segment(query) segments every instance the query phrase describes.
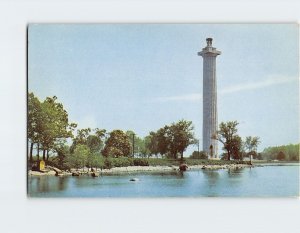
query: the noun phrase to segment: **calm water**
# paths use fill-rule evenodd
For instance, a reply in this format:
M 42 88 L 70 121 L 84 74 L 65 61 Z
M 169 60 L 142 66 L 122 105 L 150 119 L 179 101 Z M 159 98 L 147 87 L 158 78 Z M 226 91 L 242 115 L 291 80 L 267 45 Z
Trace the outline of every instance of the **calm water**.
M 203 196 L 216 197 L 276 197 L 299 196 L 299 165 L 274 166 L 269 166 L 229 170 L 225 169 L 221 170 L 210 170 L 188 171 L 184 173 L 177 172 L 166 174 L 158 174 L 140 173 L 121 175 L 107 175 L 97 178 L 93 178 L 88 176 L 74 177 L 59 177 L 49 176 L 28 178 L 28 190 L 29 196 L 36 197 L 199 197 Z M 135 176 L 140 180 L 136 182 L 128 181 Z

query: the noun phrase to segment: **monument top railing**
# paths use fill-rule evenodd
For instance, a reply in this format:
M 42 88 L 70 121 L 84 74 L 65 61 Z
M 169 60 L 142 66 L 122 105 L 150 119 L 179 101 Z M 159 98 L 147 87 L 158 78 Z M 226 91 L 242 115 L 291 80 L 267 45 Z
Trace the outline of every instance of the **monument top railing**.
M 221 54 L 221 51 L 216 50 L 216 48 L 212 47 L 212 43 L 213 39 L 211 38 L 206 38 L 207 46 L 204 48 L 203 48 L 201 52 L 198 52 L 198 55 L 203 57 L 204 56 L 216 56 Z

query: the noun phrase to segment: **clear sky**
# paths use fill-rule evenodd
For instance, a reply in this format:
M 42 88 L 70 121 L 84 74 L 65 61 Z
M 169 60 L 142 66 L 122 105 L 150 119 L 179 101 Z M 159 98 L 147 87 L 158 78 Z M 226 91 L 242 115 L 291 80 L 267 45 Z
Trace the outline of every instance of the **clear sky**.
M 196 137 L 202 139 L 202 57 L 197 56 L 197 52 L 206 46 L 206 37 L 213 37 L 213 46 L 223 53 L 217 58 L 218 112 L 218 121 L 238 120 L 239 124 L 239 133 L 242 137 L 249 136 L 259 136 L 261 140 L 260 151 L 265 147 L 299 142 L 299 90 L 298 55 L 299 47 L 298 26 L 293 24 L 122 24 L 30 24 L 28 31 L 28 89 L 42 100 L 47 96 L 56 95 L 69 114 L 69 120 L 78 123 L 79 128 L 89 127 L 96 128 L 132 130 L 142 137 L 146 136 L 149 132 L 181 119 L 191 120 L 194 124 Z M 188 153 L 197 148 L 190 146 Z

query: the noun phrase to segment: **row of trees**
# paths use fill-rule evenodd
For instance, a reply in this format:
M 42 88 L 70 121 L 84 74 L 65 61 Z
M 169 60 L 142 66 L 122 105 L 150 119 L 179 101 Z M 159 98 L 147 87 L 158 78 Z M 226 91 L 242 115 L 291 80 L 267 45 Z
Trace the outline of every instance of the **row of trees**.
M 276 160 L 295 161 L 299 161 L 299 143 L 297 144 L 292 144 L 279 146 L 275 147 L 271 147 L 265 148 L 261 154 L 262 154 L 262 158 L 266 160 Z
M 230 160 L 231 158 L 241 160 L 245 157 L 249 157 L 250 158 L 257 154 L 257 148 L 260 142 L 258 137 L 254 137 L 250 136 L 246 137 L 244 141 L 242 139 L 238 134 L 238 129 L 237 127 L 239 123 L 236 121 L 227 121 L 229 122 L 224 122 L 220 123 L 219 128 L 216 135 L 213 136 L 213 139 L 217 140 L 223 144 L 223 149 L 225 152 L 225 154 L 223 154 L 223 159 L 227 158 L 227 160 Z
M 57 96 L 47 97 L 44 101 L 40 101 L 33 93 L 28 93 L 28 136 L 30 148 L 29 151 L 29 161 L 33 162 L 33 151 L 35 146 L 37 160 L 40 160 L 40 150 L 44 153 L 42 159 L 47 161 L 50 153 L 57 155 L 56 161 L 62 166 L 67 164 L 78 167 L 80 159 L 85 164 L 91 164 L 96 161 L 97 156 L 112 157 L 149 157 L 153 155 L 159 155 L 177 159 L 179 155 L 183 158 L 183 153 L 187 147 L 195 142 L 192 123 L 191 121 L 180 120 L 179 122 L 164 126 L 155 132 L 150 132 L 150 134 L 144 138 L 140 138 L 132 131 L 114 130 L 108 133 L 105 129 L 90 129 L 92 128 L 77 129 L 76 133 L 77 124 L 73 123 L 69 123 L 68 114 L 61 103 L 57 102 Z M 71 146 L 67 145 L 67 138 L 72 138 Z
M 167 125 L 159 129 L 155 132 L 152 131 L 147 137 L 146 142 L 146 146 L 151 154 L 157 155 L 159 154 L 166 157 L 176 159 L 180 156 L 183 160 L 183 153 L 187 148 L 188 146 L 196 143 L 196 140 L 194 136 L 194 131 L 193 133 L 194 128 L 191 121 L 180 120 L 176 123 L 172 123 L 171 125 Z
M 41 149 L 43 153 L 43 160 L 47 160 L 49 157 L 49 152 L 56 149 L 57 145 L 62 143 L 68 138 L 73 136 L 73 130 L 78 126 L 74 123 L 69 123 L 67 111 L 64 109 L 62 104 L 57 102 L 57 96 L 48 97 L 42 102 L 36 97 L 35 97 L 33 93 L 29 93 L 28 98 L 28 123 L 27 127 L 28 137 L 30 145 L 29 158 L 32 162 L 33 155 L 33 151 L 34 145 L 36 145 L 38 160 L 40 151 Z
M 89 128 L 79 129 L 75 132 L 77 124 L 69 122 L 68 115 L 62 104 L 58 102 L 56 96 L 51 97 L 47 97 L 44 101 L 40 101 L 33 93 L 28 93 L 28 136 L 30 148 L 29 151 L 29 159 L 32 163 L 34 145 L 37 152 L 37 159 L 40 160 L 40 151 L 43 151 L 43 160 L 49 160 L 49 152 L 55 155 L 55 159 L 60 166 L 66 165 L 75 167 L 82 166 L 94 166 L 105 158 L 138 157 L 149 157 L 154 155 L 174 159 L 183 158 L 184 151 L 190 146 L 198 142 L 194 136 L 194 128 L 191 121 L 181 120 L 151 132 L 144 138 L 140 138 L 132 131 L 115 130 L 108 132 L 104 129 L 97 128 L 93 129 Z M 217 133 L 213 138 L 221 142 L 227 159 L 243 159 L 243 157 L 251 154 L 255 154 L 259 143 L 259 137 L 247 137 L 243 142 L 237 131 L 238 122 L 234 121 L 222 122 Z M 205 153 L 201 151 L 201 156 L 194 153 L 194 157 L 208 158 Z M 71 144 L 66 143 L 69 137 L 71 140 Z

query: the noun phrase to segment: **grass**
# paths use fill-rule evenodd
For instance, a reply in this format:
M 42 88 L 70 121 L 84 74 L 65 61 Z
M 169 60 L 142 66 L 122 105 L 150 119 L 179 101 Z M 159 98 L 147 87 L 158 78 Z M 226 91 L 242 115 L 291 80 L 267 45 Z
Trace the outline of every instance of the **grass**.
M 245 164 L 249 163 L 245 161 L 241 161 L 229 160 L 231 161 L 223 160 L 212 160 L 200 159 L 196 159 L 184 158 L 183 163 L 185 163 L 188 165 L 218 165 L 237 164 Z M 179 159 L 178 160 L 172 159 L 151 158 L 150 158 L 148 160 L 149 166 L 177 166 L 183 162 Z

